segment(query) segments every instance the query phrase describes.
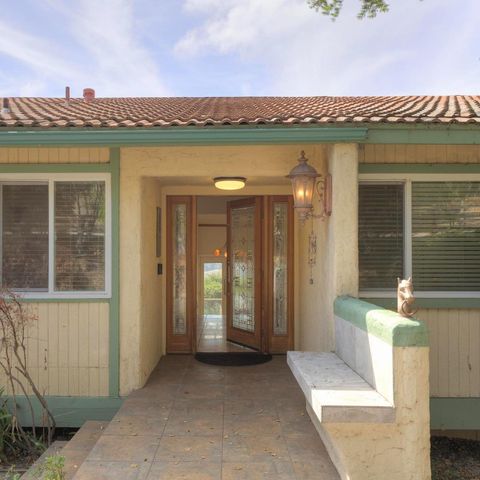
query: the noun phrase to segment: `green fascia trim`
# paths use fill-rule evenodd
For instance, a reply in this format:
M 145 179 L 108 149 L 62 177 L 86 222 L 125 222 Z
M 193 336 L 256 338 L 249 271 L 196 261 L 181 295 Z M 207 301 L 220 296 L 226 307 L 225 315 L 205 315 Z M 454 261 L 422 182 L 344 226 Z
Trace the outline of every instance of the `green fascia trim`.
M 0 173 L 99 173 L 110 172 L 111 168 L 110 164 L 106 163 L 98 164 L 91 164 L 87 163 L 81 164 L 20 164 L 0 164 Z
M 464 144 L 480 144 L 480 125 L 428 125 L 424 124 L 410 125 L 393 125 L 389 124 L 377 125 L 368 125 L 368 138 L 365 143 L 394 144 L 439 144 L 450 145 L 455 144 L 459 145 Z
M 93 129 L 35 129 L 0 130 L 0 146 L 46 146 L 50 145 L 63 146 L 88 145 L 99 145 L 112 147 L 130 145 L 166 145 L 255 144 L 321 143 L 326 142 L 358 142 L 367 140 L 367 128 L 362 126 L 358 127 L 320 127 L 304 126 L 238 127 L 184 127 Z
M 436 309 L 463 309 L 480 308 L 480 298 L 420 298 L 416 297 L 415 308 Z M 396 298 L 361 298 L 363 300 L 387 309 L 396 311 L 397 307 L 396 302 Z
M 55 418 L 58 427 L 81 427 L 87 420 L 110 421 L 116 413 L 122 404 L 123 400 L 118 397 L 73 397 L 47 396 L 46 399 L 50 409 Z M 20 423 L 24 426 L 31 426 L 31 415 L 27 399 L 24 397 L 17 397 L 17 406 Z M 30 397 L 34 410 L 37 425 L 41 425 L 41 408 L 36 398 Z M 13 399 L 9 398 L 7 403 L 11 412 Z
M 428 346 L 428 340 L 427 329 L 424 323 L 415 319 L 408 319 L 401 316 L 394 312 L 352 297 L 347 296 L 337 297 L 334 303 L 334 313 L 338 316 L 370 334 L 374 335 L 395 347 L 422 346 Z
M 480 173 L 480 164 L 359 164 L 359 174 L 391 173 L 402 174 L 402 173 L 409 174 L 461 174 Z
M 120 343 L 119 333 L 120 311 L 120 294 L 119 267 L 120 263 L 119 240 L 120 233 L 119 229 L 120 217 L 119 207 L 120 195 L 120 148 L 110 148 L 111 182 L 112 228 L 112 296 L 109 311 L 109 392 L 111 396 L 119 396 L 119 381 Z
M 312 143 L 347 142 L 393 144 L 480 144 L 480 126 L 464 125 L 436 125 L 417 124 L 401 125 L 364 123 L 355 126 L 349 125 L 279 125 L 265 126 L 181 127 L 95 129 L 87 128 L 48 129 L 22 128 L 13 129 L 0 128 L 0 146 L 71 146 L 100 145 L 108 147 L 134 145 L 222 145 Z
M 431 428 L 437 430 L 480 430 L 480 398 L 465 398 L 430 398 L 430 420 Z

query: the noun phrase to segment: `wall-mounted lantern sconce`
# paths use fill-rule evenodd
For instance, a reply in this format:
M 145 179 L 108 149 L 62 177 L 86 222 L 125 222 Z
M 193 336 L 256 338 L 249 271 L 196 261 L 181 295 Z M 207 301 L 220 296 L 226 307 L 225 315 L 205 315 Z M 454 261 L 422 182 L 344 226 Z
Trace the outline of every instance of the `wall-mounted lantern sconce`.
M 331 175 L 328 173 L 324 179 L 319 179 L 323 176 L 318 173 L 314 167 L 308 164 L 308 160 L 305 156 L 305 152 L 301 150 L 301 155 L 296 166 L 291 170 L 287 178 L 291 179 L 293 189 L 294 203 L 294 207 L 297 212 L 302 223 L 308 218 L 324 218 L 331 215 L 331 198 L 332 188 Z M 316 190 L 321 208 L 320 213 L 314 213 L 313 198 Z

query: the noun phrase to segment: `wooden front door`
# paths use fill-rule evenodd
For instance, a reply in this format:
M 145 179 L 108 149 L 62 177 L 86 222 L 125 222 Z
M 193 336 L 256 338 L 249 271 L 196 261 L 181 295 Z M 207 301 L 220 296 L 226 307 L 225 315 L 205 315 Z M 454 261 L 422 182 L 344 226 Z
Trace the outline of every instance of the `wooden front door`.
M 228 340 L 265 352 L 284 353 L 294 346 L 293 301 L 294 258 L 293 237 L 293 207 L 292 196 L 257 196 L 227 202 L 227 250 L 226 323 Z M 196 196 L 168 196 L 167 201 L 167 256 L 166 275 L 167 353 L 190 353 L 196 351 L 197 300 L 196 289 L 197 268 L 196 243 Z
M 262 197 L 252 197 L 228 202 L 227 209 L 227 253 L 227 340 L 234 342 L 259 350 L 262 348 L 262 265 Z

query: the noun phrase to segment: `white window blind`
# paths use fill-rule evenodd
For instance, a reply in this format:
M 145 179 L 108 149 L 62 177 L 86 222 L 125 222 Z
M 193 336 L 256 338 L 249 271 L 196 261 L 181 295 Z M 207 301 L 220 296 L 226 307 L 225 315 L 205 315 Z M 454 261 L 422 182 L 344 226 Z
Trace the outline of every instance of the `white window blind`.
M 105 285 L 105 182 L 55 182 L 55 291 L 104 291 Z
M 48 207 L 48 184 L 2 184 L 1 188 L 2 214 L 2 249 L 2 285 L 11 289 L 44 291 L 48 290 L 48 252 L 49 248 Z
M 412 182 L 412 261 L 414 282 L 417 291 L 480 291 L 480 182 Z
M 360 290 L 392 290 L 396 288 L 396 277 L 403 277 L 404 253 L 404 184 L 359 184 L 359 276 Z

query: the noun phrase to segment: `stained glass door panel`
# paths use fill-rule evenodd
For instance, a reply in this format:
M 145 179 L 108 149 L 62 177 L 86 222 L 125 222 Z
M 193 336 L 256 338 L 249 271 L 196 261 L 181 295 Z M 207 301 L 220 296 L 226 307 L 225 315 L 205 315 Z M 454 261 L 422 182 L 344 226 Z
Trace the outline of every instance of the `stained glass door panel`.
M 229 202 L 228 210 L 228 307 L 227 336 L 229 340 L 255 348 L 260 350 L 261 310 L 260 249 L 261 221 L 260 217 L 261 211 L 261 198 L 256 197 Z
M 195 318 L 195 306 L 190 299 L 195 298 L 194 285 L 195 265 L 193 261 L 195 257 L 194 249 L 195 245 L 194 238 L 195 197 L 172 196 L 167 198 L 167 334 L 167 351 L 171 353 L 192 351 L 193 325 Z
M 266 282 L 267 296 L 266 315 L 268 319 L 268 348 L 270 353 L 284 353 L 294 347 L 293 328 L 293 279 L 294 275 L 293 260 L 294 255 L 293 232 L 293 198 L 289 196 L 269 196 L 267 200 L 266 216 L 267 230 L 266 248 L 267 264 L 267 277 Z

